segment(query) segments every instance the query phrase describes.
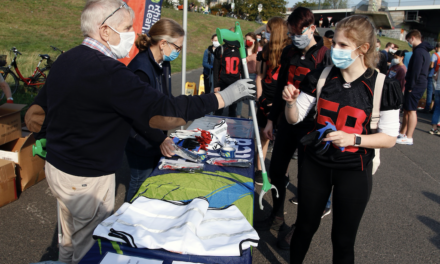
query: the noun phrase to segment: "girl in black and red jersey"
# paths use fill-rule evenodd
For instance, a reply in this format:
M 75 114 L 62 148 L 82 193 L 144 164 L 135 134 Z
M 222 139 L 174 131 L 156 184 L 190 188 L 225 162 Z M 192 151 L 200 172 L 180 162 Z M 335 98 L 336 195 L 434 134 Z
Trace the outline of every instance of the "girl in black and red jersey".
M 293 44 L 286 47 L 283 51 L 280 61 L 281 66 L 278 73 L 277 87 L 273 96 L 273 103 L 267 118 L 267 123 L 263 133 L 265 138 L 273 140 L 273 133 L 274 124 L 277 124 L 277 136 L 275 140 L 272 156 L 268 173 L 271 179 L 271 183 L 277 187 L 279 194 L 279 198 L 276 198 L 276 194 L 272 191 L 273 204 L 273 208 L 270 216 L 263 220 L 254 222 L 254 228 L 260 231 L 269 230 L 269 229 L 278 230 L 283 226 L 284 220 L 284 204 L 286 193 L 286 185 L 289 180 L 286 173 L 293 154 L 297 148 L 299 149 L 298 164 L 302 163 L 303 152 L 299 140 L 313 128 L 313 112 L 298 125 L 294 126 L 288 124 L 284 115 L 284 108 L 285 102 L 282 98 L 282 93 L 285 85 L 290 84 L 294 84 L 297 88 L 308 72 L 312 70 L 328 65 L 330 60 L 328 50 L 323 44 L 323 38 L 314 35 L 316 28 L 314 24 L 314 16 L 310 9 L 299 7 L 292 12 L 287 21 L 288 34 L 289 34 Z M 256 172 L 255 183 L 262 182 L 261 176 Z
M 258 124 L 261 130 L 265 129 L 267 122 L 267 117 L 270 112 L 277 84 L 279 73 L 281 66 L 280 62 L 283 49 L 290 43 L 290 39 L 287 35 L 287 26 L 283 18 L 279 17 L 273 17 L 268 22 L 266 28 L 266 34 L 270 34 L 269 42 L 257 56 L 257 77 L 256 81 L 257 89 L 257 118 Z M 264 159 L 265 158 L 270 140 L 262 133 L 260 133 Z M 258 169 L 256 173 L 257 184 L 262 185 L 262 182 L 258 179 L 262 178 L 260 161 L 259 158 L 257 163 Z
M 378 60 L 378 53 L 375 48 L 376 40 L 375 29 L 367 17 L 355 15 L 344 19 L 337 23 L 331 55 L 334 66 L 327 77 L 318 100 L 316 103 L 316 86 L 323 69 L 311 71 L 299 85 L 300 93 L 296 85 L 287 85 L 283 92 L 283 98 L 287 103 L 285 109 L 286 117 L 289 123 L 294 124 L 299 122 L 318 104 L 314 130 L 324 128 L 326 121 L 335 125 L 337 130 L 326 135 L 323 141 L 333 143 L 323 155 L 313 146 L 306 147 L 304 160 L 300 169 L 302 175 L 298 189 L 298 215 L 290 245 L 290 263 L 302 263 L 307 252 L 313 236 L 320 224 L 321 216 L 329 196 L 333 188 L 333 224 L 332 229 L 333 263 L 354 263 L 354 246 L 357 230 L 370 196 L 372 187 L 372 161 L 374 157 L 374 148 L 391 148 L 396 142 L 399 126 L 399 109 L 402 99 L 400 84 L 393 79 L 386 79 L 383 87 L 378 128 L 378 133 L 371 134 L 370 125 L 377 72 L 375 68 Z M 344 152 L 339 148 L 345 148 Z

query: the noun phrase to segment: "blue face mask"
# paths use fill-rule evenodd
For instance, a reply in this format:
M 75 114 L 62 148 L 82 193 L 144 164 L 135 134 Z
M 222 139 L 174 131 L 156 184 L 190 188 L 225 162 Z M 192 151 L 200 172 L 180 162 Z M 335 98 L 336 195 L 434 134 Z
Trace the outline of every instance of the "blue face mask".
M 169 56 L 168 56 L 164 54 L 163 57 L 163 61 L 168 61 L 170 62 L 174 60 L 178 57 L 180 53 L 178 52 L 176 52 L 178 51 L 174 49 L 173 51 L 172 49 L 172 51 Z M 169 44 L 168 45 L 169 47 Z M 171 50 L 171 47 L 170 48 Z
M 306 35 L 302 35 L 312 26 L 310 26 L 303 30 L 303 31 L 301 35 L 295 35 L 291 36 L 292 43 L 299 49 L 305 49 L 309 44 L 311 40 L 310 36 L 308 34 Z
M 413 48 L 413 46 L 409 41 L 407 42 L 410 48 Z
M 265 36 L 268 41 L 270 40 L 270 35 L 272 34 L 265 32 Z
M 356 58 L 352 59 L 351 57 L 351 53 L 359 48 L 360 46 L 353 50 L 339 49 L 337 49 L 331 48 L 331 57 L 334 64 L 337 68 L 344 69 L 348 68 L 359 56 L 359 54 Z

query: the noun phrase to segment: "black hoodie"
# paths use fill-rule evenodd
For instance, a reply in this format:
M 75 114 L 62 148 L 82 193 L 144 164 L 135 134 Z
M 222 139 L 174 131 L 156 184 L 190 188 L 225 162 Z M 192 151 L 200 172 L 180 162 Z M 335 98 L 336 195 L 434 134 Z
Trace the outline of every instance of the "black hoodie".
M 417 93 L 424 91 L 427 87 L 427 79 L 429 71 L 430 61 L 431 63 L 429 52 L 434 49 L 430 44 L 426 42 L 421 42 L 417 47 L 413 48 L 413 54 L 409 62 L 406 76 L 405 80 L 406 80 L 405 90 L 408 91 L 412 90 Z

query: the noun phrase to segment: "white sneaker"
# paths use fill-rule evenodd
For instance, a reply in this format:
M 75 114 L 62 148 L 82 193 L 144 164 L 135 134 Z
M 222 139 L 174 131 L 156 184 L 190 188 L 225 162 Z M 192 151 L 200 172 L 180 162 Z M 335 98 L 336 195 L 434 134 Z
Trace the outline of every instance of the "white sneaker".
M 398 138 L 396 141 L 397 144 L 408 145 L 413 145 L 413 138 L 408 138 L 405 136 L 406 137 Z
M 407 136 L 404 134 L 402 134 L 398 133 L 400 134 L 396 137 L 399 139 L 399 138 L 403 138 Z

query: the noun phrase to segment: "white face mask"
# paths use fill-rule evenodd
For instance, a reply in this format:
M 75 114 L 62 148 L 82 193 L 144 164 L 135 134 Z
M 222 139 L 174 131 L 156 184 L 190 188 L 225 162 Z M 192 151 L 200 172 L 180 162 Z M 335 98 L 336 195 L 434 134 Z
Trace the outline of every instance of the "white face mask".
M 135 32 L 122 32 L 122 33 L 117 31 L 113 28 L 109 26 L 112 30 L 119 34 L 120 38 L 120 42 L 117 46 L 111 45 L 107 40 L 107 44 L 109 45 L 112 52 L 118 60 L 126 57 L 131 49 L 134 43 L 135 39 Z
M 390 49 L 390 53 L 394 53 L 393 54 L 398 50 L 394 49 Z
M 396 65 L 400 64 L 400 60 L 397 58 L 393 58 L 395 59 L 392 59 L 391 63 L 392 65 Z
M 214 47 L 219 47 L 220 45 L 220 43 L 218 41 L 214 41 L 212 42 Z

